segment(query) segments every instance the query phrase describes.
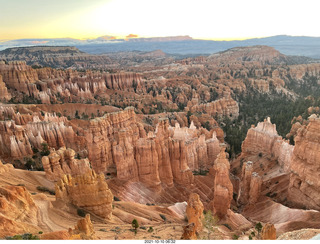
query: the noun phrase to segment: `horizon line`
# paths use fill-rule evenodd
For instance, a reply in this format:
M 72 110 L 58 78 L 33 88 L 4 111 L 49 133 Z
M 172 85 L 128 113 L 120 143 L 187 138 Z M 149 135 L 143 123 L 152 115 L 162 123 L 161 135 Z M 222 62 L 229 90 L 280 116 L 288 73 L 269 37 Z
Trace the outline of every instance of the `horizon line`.
M 194 40 L 218 41 L 240 41 L 252 39 L 260 39 L 264 38 L 281 36 L 296 37 L 312 37 L 316 38 L 320 36 L 297 35 L 296 35 L 278 34 L 280 35 L 262 36 L 243 37 L 219 38 L 210 38 L 198 37 L 194 37 L 187 35 L 165 36 L 151 36 L 146 37 L 142 36 L 134 37 L 118 36 L 118 37 L 110 35 L 101 36 L 95 37 L 82 38 L 68 37 L 49 37 L 43 38 L 39 37 L 29 38 L 7 39 L 0 39 L 0 43 L 12 41 L 27 40 L 43 40 L 64 39 L 71 39 L 79 41 L 82 41 L 95 40 L 99 38 L 108 36 L 113 37 L 106 41 L 128 40 L 141 39 L 163 38 L 178 37 L 188 37 Z

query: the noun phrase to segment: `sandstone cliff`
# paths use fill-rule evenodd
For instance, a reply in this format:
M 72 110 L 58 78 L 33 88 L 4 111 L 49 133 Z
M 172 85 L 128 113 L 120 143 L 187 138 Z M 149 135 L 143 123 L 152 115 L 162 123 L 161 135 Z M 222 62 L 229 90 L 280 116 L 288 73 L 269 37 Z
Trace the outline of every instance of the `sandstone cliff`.
M 82 208 L 99 216 L 106 219 L 112 219 L 112 206 L 113 196 L 111 191 L 108 187 L 103 174 L 97 175 L 93 170 L 89 170 L 86 174 L 73 177 L 70 175 L 64 175 L 57 183 L 55 188 L 56 196 L 56 200 L 60 200 L 65 202 L 70 203 L 80 208 Z
M 6 101 L 10 99 L 11 98 L 11 94 L 9 93 L 5 84 L 3 81 L 1 74 L 0 76 L 0 101 L 4 101 L 2 100 Z
M 307 126 L 303 126 L 299 129 L 295 138 L 295 146 L 293 151 L 293 155 L 291 163 L 291 168 L 290 183 L 288 193 L 288 199 L 299 206 L 304 206 L 311 209 L 320 210 L 320 206 L 319 189 L 320 185 L 319 178 L 319 162 L 320 142 L 319 144 L 320 135 L 319 131 L 320 125 L 320 120 L 317 116 L 313 115 L 309 117 L 309 123 Z
M 290 172 L 290 166 L 293 149 L 294 147 L 284 140 L 278 134 L 276 130 L 276 125 L 271 123 L 270 118 L 267 118 L 264 122 L 260 122 L 256 127 L 252 126 L 248 131 L 245 139 L 242 144 L 242 150 L 241 159 L 251 155 L 267 156 L 274 159 L 278 161 L 284 172 Z
M 250 162 L 250 161 L 243 164 L 241 178 L 238 196 L 238 203 L 243 204 L 255 204 L 258 200 L 259 197 L 261 193 L 262 180 L 260 176 L 255 172 L 253 172 L 253 162 Z
M 90 164 L 88 158 L 82 159 L 75 159 L 75 151 L 69 148 L 63 147 L 56 151 L 52 149 L 51 153 L 47 156 L 42 157 L 42 163 L 44 170 L 46 173 L 46 177 L 51 180 L 56 180 L 60 179 L 63 175 L 68 174 L 72 176 L 85 174 L 86 172 L 90 170 Z

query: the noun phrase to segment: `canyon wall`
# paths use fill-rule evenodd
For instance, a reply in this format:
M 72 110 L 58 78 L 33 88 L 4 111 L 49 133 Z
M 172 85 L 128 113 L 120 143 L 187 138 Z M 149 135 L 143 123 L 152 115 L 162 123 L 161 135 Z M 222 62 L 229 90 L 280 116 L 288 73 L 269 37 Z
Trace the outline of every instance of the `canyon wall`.
M 251 155 L 267 156 L 268 158 L 277 160 L 279 164 L 282 168 L 284 172 L 289 173 L 290 169 L 291 160 L 294 146 L 289 144 L 288 141 L 283 140 L 281 136 L 279 136 L 276 130 L 276 125 L 271 123 L 270 118 L 268 118 L 263 122 L 259 122 L 256 127 L 252 126 L 248 131 L 245 139 L 242 144 L 242 152 L 240 157 L 243 158 L 247 157 Z
M 319 158 L 320 154 L 320 118 L 314 115 L 310 116 L 308 125 L 303 125 L 297 132 L 291 165 L 290 183 L 288 193 L 288 200 L 298 205 L 298 206 L 313 209 L 320 210 L 320 183 L 319 179 L 320 173 L 320 162 Z

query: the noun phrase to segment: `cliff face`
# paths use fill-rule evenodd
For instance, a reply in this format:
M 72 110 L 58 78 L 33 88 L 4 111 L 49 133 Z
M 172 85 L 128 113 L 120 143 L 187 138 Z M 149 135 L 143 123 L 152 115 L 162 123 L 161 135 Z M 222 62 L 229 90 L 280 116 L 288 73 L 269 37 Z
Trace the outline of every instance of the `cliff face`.
M 3 100 L 7 101 L 8 100 L 11 98 L 11 94 L 9 93 L 5 84 L 3 81 L 1 74 L 0 77 L 0 101 Z
M 68 174 L 72 175 L 72 176 L 85 174 L 86 172 L 90 170 L 90 166 L 89 162 L 87 158 L 83 159 L 75 159 L 75 151 L 69 148 L 63 147 L 56 151 L 53 151 L 47 156 L 42 157 L 42 163 L 44 170 L 46 173 L 46 177 L 51 180 L 56 180 L 60 179 L 63 175 Z
M 61 200 L 65 202 L 71 203 L 80 208 L 82 208 L 95 214 L 103 218 L 108 219 L 112 219 L 112 208 L 113 196 L 111 191 L 108 187 L 103 174 L 97 175 L 93 170 L 89 170 L 86 174 L 73 177 L 69 175 L 64 175 L 56 185 L 56 199 Z
M 259 122 L 257 126 L 249 129 L 246 137 L 242 144 L 242 152 L 241 157 L 246 157 L 250 155 L 257 155 L 262 156 L 267 155 L 277 160 L 285 172 L 290 172 L 290 167 L 291 159 L 294 146 L 290 145 L 287 141 L 283 140 L 277 133 L 275 124 L 271 124 L 270 118 L 266 118 L 268 119 L 263 122 Z
M 212 116 L 220 115 L 221 116 L 228 116 L 232 118 L 234 118 L 238 117 L 239 113 L 239 107 L 237 102 L 231 98 L 223 98 L 218 100 L 208 103 L 196 105 L 191 107 L 190 110 L 192 112 L 200 111 L 208 114 Z
M 143 91 L 142 80 L 140 74 L 132 73 L 114 73 L 114 74 L 95 72 L 89 70 L 84 73 L 73 70 L 57 70 L 49 68 L 33 69 L 24 62 L 22 61 L 11 61 L 7 63 L 0 61 L 0 74 L 4 83 L 0 82 L 0 87 L 3 91 L 6 98 L 10 96 L 6 92 L 6 87 L 30 97 L 29 100 L 33 102 L 39 102 L 48 104 L 53 103 L 59 100 L 63 102 L 71 102 L 80 101 L 84 102 L 88 100 L 94 100 L 95 95 L 101 94 L 101 92 L 106 92 L 107 89 L 127 91 Z
M 290 183 L 288 193 L 288 200 L 300 206 L 304 206 L 311 209 L 320 210 L 320 198 L 319 189 L 320 185 L 319 176 L 319 169 L 320 135 L 319 131 L 320 127 L 320 119 L 313 115 L 309 117 L 309 123 L 307 126 L 303 126 L 299 129 L 295 138 L 295 145 L 291 165 Z
M 54 115 L 46 114 L 45 116 L 31 115 L 22 115 L 13 111 L 9 109 L 4 109 L 8 115 L 4 114 L 4 116 L 8 116 L 13 120 L 5 121 L 0 121 L 0 155 L 4 157 L 18 158 L 29 157 L 33 155 L 32 147 L 41 150 L 42 148 L 41 143 L 46 142 L 49 146 L 57 149 L 64 146 L 75 147 L 76 142 L 74 140 L 76 136 L 71 126 L 66 126 L 66 118 L 62 117 L 60 118 Z
M 150 132 L 147 136 L 142 124 L 136 122 L 136 116 L 132 108 L 128 108 L 123 111 L 115 113 L 108 114 L 103 117 L 91 120 L 88 127 L 85 131 L 85 138 L 87 142 L 88 156 L 94 170 L 98 172 L 106 172 L 116 168 L 117 178 L 124 180 L 142 181 L 145 185 L 159 189 L 161 183 L 171 187 L 174 182 L 183 185 L 190 185 L 194 181 L 192 170 L 196 170 L 209 168 L 213 164 L 212 160 L 216 158 L 219 147 L 219 142 L 214 133 L 211 139 L 205 140 L 205 135 L 200 135 L 200 131 L 192 124 L 189 128 L 181 128 L 178 124 L 174 127 L 169 126 L 168 120 L 161 120 L 156 128 L 155 132 Z
M 253 204 L 257 202 L 259 197 L 261 193 L 262 180 L 260 176 L 255 172 L 253 172 L 253 163 L 249 161 L 243 164 L 241 178 L 238 197 L 238 203 L 245 205 L 246 204 Z

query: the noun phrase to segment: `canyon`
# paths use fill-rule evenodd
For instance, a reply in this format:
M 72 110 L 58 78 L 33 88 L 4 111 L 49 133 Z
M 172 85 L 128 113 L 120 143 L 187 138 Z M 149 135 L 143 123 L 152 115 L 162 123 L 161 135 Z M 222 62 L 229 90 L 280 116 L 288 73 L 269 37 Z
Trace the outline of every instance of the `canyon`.
M 5 224 L 0 226 L 0 238 L 31 233 L 43 239 L 174 239 L 273 239 L 304 228 L 320 229 L 319 182 L 319 169 L 320 136 L 319 100 L 315 94 L 306 95 L 306 90 L 319 84 L 320 74 L 320 63 L 299 64 L 295 58 L 286 56 L 267 46 L 234 48 L 208 56 L 175 58 L 158 50 L 150 53 L 125 52 L 101 56 L 89 55 L 71 47 L 52 48 L 48 47 L 20 48 L 1 53 L 0 70 L 0 203 L 0 217 Z M 249 97 L 281 99 L 291 102 L 303 100 L 309 107 L 303 113 L 290 118 L 292 126 L 287 129 L 287 139 L 280 135 L 270 117 L 257 121 L 261 117 L 244 110 L 244 102 Z M 249 117 L 254 124 L 246 131 L 239 155 L 235 152 L 225 127 L 246 129 L 245 117 Z M 143 226 L 134 233 L 130 227 L 134 218 Z M 260 222 L 262 233 L 256 227 Z

